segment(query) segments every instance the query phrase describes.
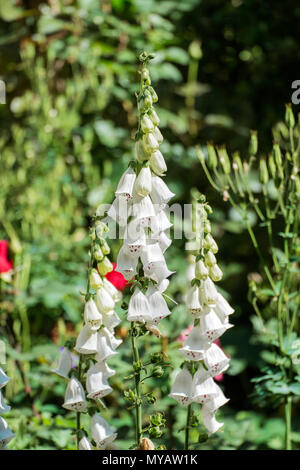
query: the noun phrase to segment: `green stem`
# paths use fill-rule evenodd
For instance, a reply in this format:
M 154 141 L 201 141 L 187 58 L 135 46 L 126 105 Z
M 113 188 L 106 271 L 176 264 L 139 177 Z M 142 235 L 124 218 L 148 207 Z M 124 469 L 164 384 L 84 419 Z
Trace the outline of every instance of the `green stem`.
M 292 402 L 292 398 L 293 397 L 289 396 L 285 398 L 285 423 L 286 427 L 285 436 L 285 446 L 286 450 L 292 450 L 291 433 L 291 420 Z
M 82 413 L 78 412 L 76 414 L 76 432 L 77 446 L 77 450 L 79 450 L 79 445 L 80 437 L 79 433 L 81 426 L 81 414 Z M 80 353 L 79 357 L 78 372 L 78 379 L 80 383 L 81 381 L 82 363 L 82 356 Z
M 184 450 L 189 450 L 189 439 L 190 421 L 192 405 L 190 403 L 187 408 L 187 416 L 185 432 L 185 445 Z
M 135 374 L 136 404 L 135 406 L 136 410 L 136 444 L 138 448 L 140 441 L 142 434 L 142 404 L 140 386 L 140 372 Z M 131 335 L 132 349 L 135 363 L 139 362 L 139 354 L 136 342 L 136 338 L 134 335 L 135 326 L 134 321 L 131 325 Z

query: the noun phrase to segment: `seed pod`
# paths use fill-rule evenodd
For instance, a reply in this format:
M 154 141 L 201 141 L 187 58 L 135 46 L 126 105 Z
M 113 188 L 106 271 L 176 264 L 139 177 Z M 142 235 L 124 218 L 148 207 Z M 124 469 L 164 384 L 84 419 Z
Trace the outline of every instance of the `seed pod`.
M 273 155 L 271 154 L 269 154 L 268 161 L 269 170 L 271 174 L 273 179 L 275 180 L 277 175 L 277 171 L 276 166 Z
M 225 174 L 230 174 L 231 170 L 231 166 L 229 157 L 227 151 L 225 147 L 221 147 L 217 149 L 219 158 L 219 160 L 223 168 Z
M 249 148 L 249 152 L 251 156 L 255 156 L 257 152 L 258 148 L 258 142 L 257 135 L 257 131 L 252 130 L 251 133 Z
M 263 185 L 265 185 L 267 184 L 269 180 L 269 176 L 267 167 L 266 162 L 264 159 L 260 159 L 259 164 L 259 172 L 260 180 Z

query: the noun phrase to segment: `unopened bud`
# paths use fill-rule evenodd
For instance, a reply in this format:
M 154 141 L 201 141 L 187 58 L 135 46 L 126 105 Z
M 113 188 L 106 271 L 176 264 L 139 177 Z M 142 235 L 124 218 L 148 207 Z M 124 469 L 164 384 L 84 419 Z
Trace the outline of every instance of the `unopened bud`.
M 277 176 L 277 171 L 276 166 L 273 155 L 271 154 L 269 154 L 268 161 L 269 170 L 271 174 L 273 179 L 275 180 Z
M 267 167 L 266 162 L 264 159 L 260 159 L 259 166 L 259 172 L 260 180 L 263 185 L 265 185 L 267 184 L 269 180 L 269 176 Z
M 148 113 L 148 115 L 155 126 L 158 126 L 160 122 L 160 120 L 156 112 L 153 108 L 151 108 Z
M 156 103 L 158 101 L 158 97 L 154 89 L 152 89 L 154 88 L 150 86 L 149 88 L 148 86 L 148 89 L 151 95 L 152 101 L 154 103 Z
M 147 451 L 156 449 L 155 448 L 153 442 L 148 438 L 143 438 L 140 440 L 139 447 L 138 446 L 137 450 L 145 450 Z
M 229 157 L 227 151 L 225 147 L 221 147 L 217 149 L 219 158 L 219 160 L 223 168 L 225 174 L 230 174 L 231 170 L 231 166 Z
M 144 133 L 147 133 L 153 131 L 154 127 L 154 125 L 151 120 L 147 115 L 143 115 L 142 119 L 141 120 L 141 128 Z
M 258 142 L 257 135 L 257 131 L 253 130 L 252 132 L 251 130 L 251 134 L 249 148 L 249 152 L 251 156 L 255 156 L 257 152 L 258 148 Z
M 295 120 L 292 108 L 292 106 L 290 103 L 286 105 L 285 117 L 285 121 L 287 125 L 291 128 L 293 128 L 295 125 Z
M 103 284 L 103 282 L 101 278 L 96 269 L 92 269 L 89 278 L 89 280 L 91 288 L 95 290 L 99 289 Z
M 103 260 L 99 263 L 97 265 L 98 270 L 100 274 L 104 276 L 109 272 L 113 271 L 113 266 L 109 259 L 105 256 Z
M 217 155 L 215 151 L 214 146 L 210 143 L 207 144 L 208 156 L 208 164 L 211 169 L 213 169 L 217 168 L 218 164 L 218 160 Z

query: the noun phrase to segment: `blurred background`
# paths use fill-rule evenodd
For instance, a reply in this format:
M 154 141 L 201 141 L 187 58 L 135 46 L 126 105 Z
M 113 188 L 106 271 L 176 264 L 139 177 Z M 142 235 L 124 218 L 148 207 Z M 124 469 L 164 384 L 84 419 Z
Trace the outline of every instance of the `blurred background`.
M 282 409 L 274 410 L 265 403 L 262 409 L 253 396 L 252 378 L 258 376 L 265 360 L 264 346 L 258 341 L 253 309 L 247 300 L 249 273 L 257 272 L 257 262 L 248 235 L 230 207 L 208 184 L 196 154 L 195 146 L 210 141 L 246 155 L 251 129 L 258 129 L 260 154 L 272 149 L 272 129 L 284 116 L 284 104 L 291 100 L 291 83 L 299 77 L 300 8 L 292 0 L 267 2 L 256 0 L 159 0 L 0 0 L 0 78 L 6 84 L 6 104 L 0 104 L 0 239 L 8 242 L 7 257 L 2 243 L 0 338 L 6 342 L 8 374 L 14 378 L 7 387 L 7 397 L 12 407 L 8 421 L 18 436 L 10 443 L 13 449 L 56 449 L 73 448 L 74 415 L 61 408 L 65 387 L 64 381 L 49 372 L 61 346 L 78 333 L 82 316 L 82 305 L 79 292 L 84 289 L 89 245 L 88 230 L 89 218 L 99 203 L 109 203 L 121 174 L 134 156 L 133 136 L 137 125 L 135 94 L 139 85 L 137 56 L 144 50 L 157 54 L 150 67 L 153 85 L 159 97 L 157 110 L 165 140 L 161 148 L 168 164 L 167 183 L 176 196 L 173 202 L 189 203 L 193 187 L 205 194 L 213 208 L 213 231 L 219 246 L 218 261 L 225 274 L 220 287 L 227 293 L 236 312 L 232 320 L 235 325 L 222 339 L 222 347 L 231 357 L 231 368 L 220 381 L 231 402 L 220 412 L 225 424 L 223 432 L 209 439 L 202 447 L 216 449 L 283 448 L 284 424 Z M 163 326 L 169 337 L 168 351 L 177 366 L 181 360 L 177 351 L 181 332 L 191 324 L 181 302 L 186 289 L 187 254 L 184 240 L 176 240 L 167 253 L 169 268 L 175 271 L 169 292 L 179 303 Z M 123 397 L 124 383 L 118 373 L 112 380 L 115 392 L 107 397 L 105 417 L 119 429 L 119 448 L 128 448 L 133 442 L 132 414 L 127 412 Z M 167 410 L 169 423 L 164 438 L 169 448 L 181 448 L 184 436 L 178 430 L 184 421 L 184 411 L 168 397 L 169 378 L 165 377 L 150 383 L 162 397 L 155 405 L 156 410 Z M 130 369 L 130 351 L 126 344 L 111 364 L 121 371 Z M 294 416 L 294 440 L 300 443 L 300 424 Z M 157 341 L 149 339 L 145 349 L 152 352 L 160 348 Z M 128 324 L 124 322 L 117 333 L 125 338 Z M 112 245 L 113 261 L 118 251 L 119 244 L 116 240 Z

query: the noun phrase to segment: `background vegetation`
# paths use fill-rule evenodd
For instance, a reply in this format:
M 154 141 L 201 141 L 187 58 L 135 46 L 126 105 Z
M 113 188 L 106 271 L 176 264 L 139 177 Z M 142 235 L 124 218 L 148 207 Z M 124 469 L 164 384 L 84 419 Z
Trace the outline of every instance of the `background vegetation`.
M 260 409 L 258 401 L 251 398 L 254 388 L 251 379 L 259 375 L 268 358 L 255 321 L 253 308 L 247 300 L 249 274 L 258 271 L 255 253 L 241 222 L 229 205 L 208 185 L 194 147 L 211 139 L 217 144 L 225 143 L 232 152 L 238 149 L 244 157 L 248 149 L 250 129 L 258 129 L 260 154 L 272 150 L 272 129 L 283 116 L 285 103 L 290 101 L 292 81 L 298 78 L 300 9 L 293 1 L 267 3 L 256 0 L 181 0 L 50 0 L 42 2 L 35 0 L 0 0 L 0 76 L 7 86 L 7 104 L 0 106 L 0 238 L 9 240 L 15 273 L 10 283 L 2 281 L 0 334 L 7 342 L 9 375 L 15 378 L 7 387 L 7 396 L 13 408 L 8 420 L 18 436 L 10 443 L 12 449 L 73 448 L 72 430 L 75 426 L 74 415 L 61 408 L 65 384 L 49 371 L 61 345 L 76 334 L 82 314 L 79 292 L 85 281 L 88 240 L 87 230 L 90 216 L 99 203 L 112 201 L 114 188 L 133 154 L 133 137 L 136 125 L 137 56 L 143 49 L 157 53 L 151 67 L 152 80 L 159 96 L 158 110 L 165 139 L 162 149 L 168 165 L 168 183 L 178 202 L 189 202 L 191 187 L 205 193 L 214 209 L 214 232 L 220 248 L 220 263 L 225 275 L 221 287 L 230 294 L 230 302 L 236 308 L 235 325 L 222 339 L 222 346 L 232 357 L 231 367 L 223 382 L 225 393 L 232 401 L 220 412 L 225 421 L 224 431 L 203 444 L 202 448 L 279 449 L 283 447 L 284 424 L 282 407 L 274 409 L 266 399 Z M 181 303 L 186 286 L 182 258 L 187 257 L 183 240 L 175 240 L 167 255 L 170 269 L 176 270 L 170 292 L 179 303 L 170 319 L 165 321 L 165 331 L 170 334 L 168 349 L 177 364 L 176 338 L 190 322 Z M 118 446 L 127 449 L 133 441 L 132 417 L 126 410 L 122 377 L 117 374 L 113 381 L 115 392 L 107 398 L 106 418 L 119 429 Z M 185 434 L 176 432 L 183 424 L 183 411 L 167 397 L 169 380 L 165 377 L 151 383 L 163 397 L 154 405 L 157 410 L 168 409 L 168 421 L 164 441 L 168 447 L 180 448 Z M 129 348 L 123 346 L 114 366 L 126 373 Z M 300 444 L 300 424 L 293 415 L 294 447 Z M 118 333 L 125 338 L 127 325 L 125 321 Z M 264 252 L 265 242 L 263 235 L 258 241 Z M 113 243 L 113 254 L 117 253 L 118 243 Z M 154 350 L 150 338 L 147 351 Z

